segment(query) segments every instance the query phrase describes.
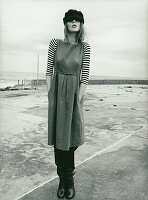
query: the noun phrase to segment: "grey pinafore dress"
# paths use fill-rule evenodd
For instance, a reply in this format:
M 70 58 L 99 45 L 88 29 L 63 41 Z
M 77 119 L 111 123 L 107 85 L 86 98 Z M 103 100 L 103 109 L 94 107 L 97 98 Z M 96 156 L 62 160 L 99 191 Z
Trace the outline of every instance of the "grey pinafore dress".
M 54 73 L 51 80 L 51 85 L 50 89 L 48 93 L 48 145 L 53 145 L 57 148 L 61 150 L 69 150 L 70 147 L 81 146 L 84 142 L 84 118 L 83 111 L 84 95 L 81 101 L 79 101 L 79 97 L 80 77 L 82 64 L 83 50 L 83 43 L 78 43 L 77 45 L 73 44 L 57 39 L 57 47 L 54 60 Z

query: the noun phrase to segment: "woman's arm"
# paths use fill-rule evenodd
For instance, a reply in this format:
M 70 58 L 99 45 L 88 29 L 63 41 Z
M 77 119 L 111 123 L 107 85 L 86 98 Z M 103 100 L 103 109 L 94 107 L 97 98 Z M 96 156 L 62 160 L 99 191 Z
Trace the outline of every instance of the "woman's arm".
M 47 92 L 49 92 L 51 84 L 51 81 L 53 73 L 54 59 L 55 54 L 57 46 L 57 41 L 55 38 L 51 40 L 49 45 L 48 52 L 47 65 L 46 74 L 46 78 Z
M 79 101 L 81 101 L 81 99 L 83 96 L 85 92 L 86 87 L 88 83 L 89 76 L 90 66 L 90 45 L 88 43 L 84 43 L 83 53 L 82 66 L 82 71 L 81 80 L 79 92 Z

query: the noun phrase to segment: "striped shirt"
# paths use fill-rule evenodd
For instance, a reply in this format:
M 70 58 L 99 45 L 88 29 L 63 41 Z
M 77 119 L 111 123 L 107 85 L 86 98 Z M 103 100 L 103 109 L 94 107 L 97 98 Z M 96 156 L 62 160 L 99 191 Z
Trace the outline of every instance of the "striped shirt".
M 82 64 L 81 79 L 81 83 L 88 84 L 89 75 L 90 67 L 90 45 L 88 43 L 84 42 L 83 45 L 83 53 Z M 57 46 L 57 39 L 53 38 L 55 39 L 51 39 L 48 50 L 47 67 L 46 72 L 46 76 L 52 76 L 53 74 L 54 58 Z

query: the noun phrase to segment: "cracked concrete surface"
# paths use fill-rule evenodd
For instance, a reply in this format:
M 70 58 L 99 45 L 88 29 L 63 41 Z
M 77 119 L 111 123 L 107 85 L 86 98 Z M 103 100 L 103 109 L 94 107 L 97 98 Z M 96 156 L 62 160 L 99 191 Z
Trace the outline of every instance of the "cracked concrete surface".
M 146 159 L 145 155 L 147 142 L 147 113 L 148 109 L 147 100 L 148 86 L 136 85 L 131 85 L 130 89 L 128 85 L 88 85 L 86 90 L 84 106 L 85 128 L 85 144 L 79 147 L 76 152 L 76 164 L 78 164 L 98 151 L 104 149 L 132 133 L 137 131 L 137 134 L 122 143 L 123 147 L 117 151 L 113 152 L 108 151 L 108 154 L 104 154 L 98 159 L 101 164 L 96 164 L 106 168 L 109 170 L 109 166 L 113 167 L 112 172 L 106 173 L 102 171 L 102 175 L 96 176 L 96 181 L 91 177 L 87 177 L 85 181 L 93 179 L 94 185 L 92 187 L 92 191 L 87 199 L 97 198 L 98 191 L 102 191 L 100 195 L 100 199 L 104 200 L 119 199 L 117 193 L 113 192 L 111 186 L 113 183 L 109 186 L 110 176 L 118 184 L 116 186 L 120 193 L 121 188 L 119 188 L 120 183 L 120 179 L 132 176 L 132 172 L 131 167 L 133 162 L 133 166 L 139 169 L 142 175 L 138 177 L 138 173 L 136 180 L 140 186 L 145 181 L 146 184 L 145 176 L 147 163 L 141 167 L 140 163 L 146 163 Z M 1 114 L 0 121 L 0 157 L 0 182 L 1 186 L 0 191 L 1 200 L 7 200 L 14 199 L 34 188 L 47 181 L 56 175 L 56 169 L 54 163 L 53 148 L 47 145 L 47 114 L 48 104 L 46 87 L 40 87 L 38 91 L 5 91 L 0 93 Z M 119 169 L 115 168 L 116 159 L 122 161 L 122 156 L 125 160 L 124 164 L 129 163 L 129 170 L 120 168 L 123 163 L 119 164 Z M 108 188 L 108 193 L 103 197 L 103 185 Z M 143 191 L 143 197 L 138 197 L 144 199 L 145 193 L 141 186 L 141 191 Z M 86 190 L 89 185 L 84 185 L 84 191 Z M 123 192 L 121 199 L 126 199 Z M 83 183 L 81 179 L 81 183 L 76 179 L 78 185 Z M 98 180 L 99 182 L 99 190 L 97 186 Z M 113 158 L 114 162 L 111 162 L 111 157 Z M 143 160 L 139 161 L 139 156 Z M 55 191 L 55 187 L 53 187 L 53 191 Z M 110 198 L 106 195 L 110 194 Z M 129 195 L 128 199 L 132 199 Z M 89 173 L 90 167 L 88 167 Z M 132 186 L 130 186 L 132 191 Z

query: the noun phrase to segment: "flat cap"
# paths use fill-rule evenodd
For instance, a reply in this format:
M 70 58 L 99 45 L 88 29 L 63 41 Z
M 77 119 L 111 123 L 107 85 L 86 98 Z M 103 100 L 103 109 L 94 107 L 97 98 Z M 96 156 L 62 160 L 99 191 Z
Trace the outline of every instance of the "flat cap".
M 64 19 L 63 17 L 63 21 L 64 25 L 65 23 L 74 19 L 79 21 L 83 23 L 84 25 L 84 17 L 81 11 L 73 10 L 75 9 L 72 9 L 68 10 L 65 14 Z

